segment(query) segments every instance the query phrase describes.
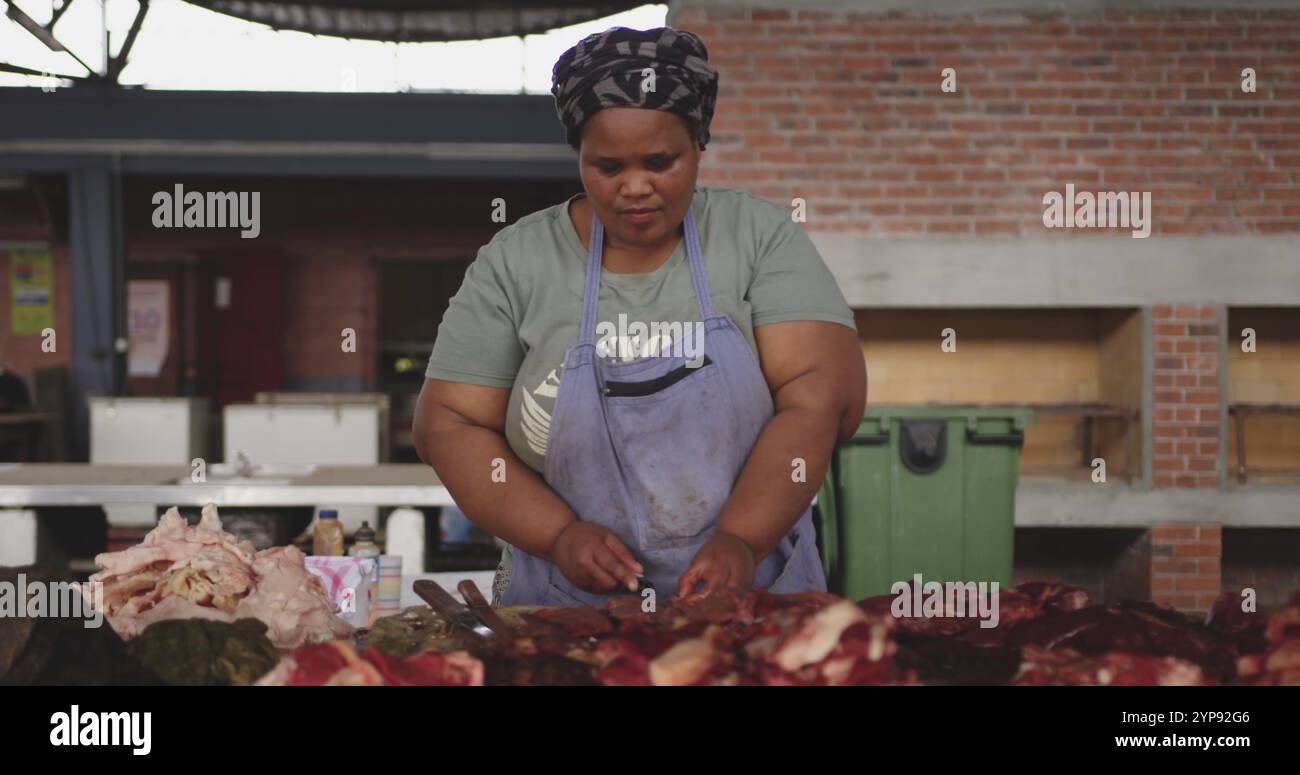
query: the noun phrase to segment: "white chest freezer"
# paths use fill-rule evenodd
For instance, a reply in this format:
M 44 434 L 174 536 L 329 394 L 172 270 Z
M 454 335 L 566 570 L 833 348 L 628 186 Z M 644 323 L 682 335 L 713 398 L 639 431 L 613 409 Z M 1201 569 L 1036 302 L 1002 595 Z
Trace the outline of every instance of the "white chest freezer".
M 206 456 L 208 401 L 202 398 L 133 397 L 92 396 L 88 400 L 90 423 L 90 463 L 95 464 L 190 465 L 192 460 Z M 104 507 L 109 524 L 123 526 L 150 525 L 155 521 L 156 504 L 117 504 Z
M 224 407 L 224 459 L 230 463 L 238 463 L 242 451 L 253 464 L 373 465 L 380 463 L 381 437 L 385 415 L 383 407 L 374 403 L 336 403 L 314 404 L 268 403 L 231 404 Z M 365 520 L 378 527 L 376 507 L 317 504 L 318 508 L 335 508 L 346 531 L 351 535 Z

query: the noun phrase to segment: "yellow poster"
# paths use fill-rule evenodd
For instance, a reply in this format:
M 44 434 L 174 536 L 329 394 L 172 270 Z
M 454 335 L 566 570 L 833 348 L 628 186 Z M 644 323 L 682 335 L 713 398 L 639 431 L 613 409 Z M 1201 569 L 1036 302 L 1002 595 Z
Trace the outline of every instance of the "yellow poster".
M 10 256 L 11 318 L 12 330 L 14 334 L 40 335 L 43 330 L 54 326 L 54 316 L 53 299 L 54 285 L 51 254 L 48 250 L 36 251 L 11 251 Z

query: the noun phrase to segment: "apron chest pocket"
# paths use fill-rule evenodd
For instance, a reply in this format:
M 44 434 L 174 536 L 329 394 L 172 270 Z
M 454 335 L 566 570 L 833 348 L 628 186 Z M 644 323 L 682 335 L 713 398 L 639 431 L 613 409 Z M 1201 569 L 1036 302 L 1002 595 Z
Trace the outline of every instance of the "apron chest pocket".
M 713 361 L 706 355 L 700 365 L 693 367 L 686 365 L 677 368 L 657 378 L 641 382 L 628 382 L 606 381 L 605 386 L 605 395 L 611 397 L 635 397 L 651 395 L 666 389 L 695 373 L 711 365 Z

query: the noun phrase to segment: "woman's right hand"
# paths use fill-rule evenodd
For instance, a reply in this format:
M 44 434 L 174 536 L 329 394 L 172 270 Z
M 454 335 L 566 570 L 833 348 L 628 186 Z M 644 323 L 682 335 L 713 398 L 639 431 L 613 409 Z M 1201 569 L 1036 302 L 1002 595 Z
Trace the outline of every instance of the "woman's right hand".
M 550 559 L 570 582 L 580 588 L 593 593 L 607 593 L 622 585 L 633 593 L 638 589 L 637 576 L 645 570 L 628 549 L 613 532 L 603 527 L 589 522 L 573 521 L 560 532 L 553 545 Z

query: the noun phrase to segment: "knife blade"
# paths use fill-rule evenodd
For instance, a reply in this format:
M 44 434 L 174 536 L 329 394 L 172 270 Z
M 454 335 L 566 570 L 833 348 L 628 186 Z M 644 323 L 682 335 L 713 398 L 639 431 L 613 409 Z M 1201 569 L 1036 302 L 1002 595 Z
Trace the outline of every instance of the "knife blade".
M 471 612 L 477 617 L 480 622 L 498 635 L 506 637 L 513 637 L 514 633 L 513 628 L 502 619 L 487 601 L 475 583 L 470 579 L 464 579 L 459 583 L 457 588 L 460 592 Z
M 433 580 L 422 579 L 414 582 L 413 587 L 415 593 L 427 602 L 433 610 L 452 623 L 474 633 L 485 640 L 491 640 L 494 636 L 493 631 L 482 623 L 465 605 L 458 601 Z

